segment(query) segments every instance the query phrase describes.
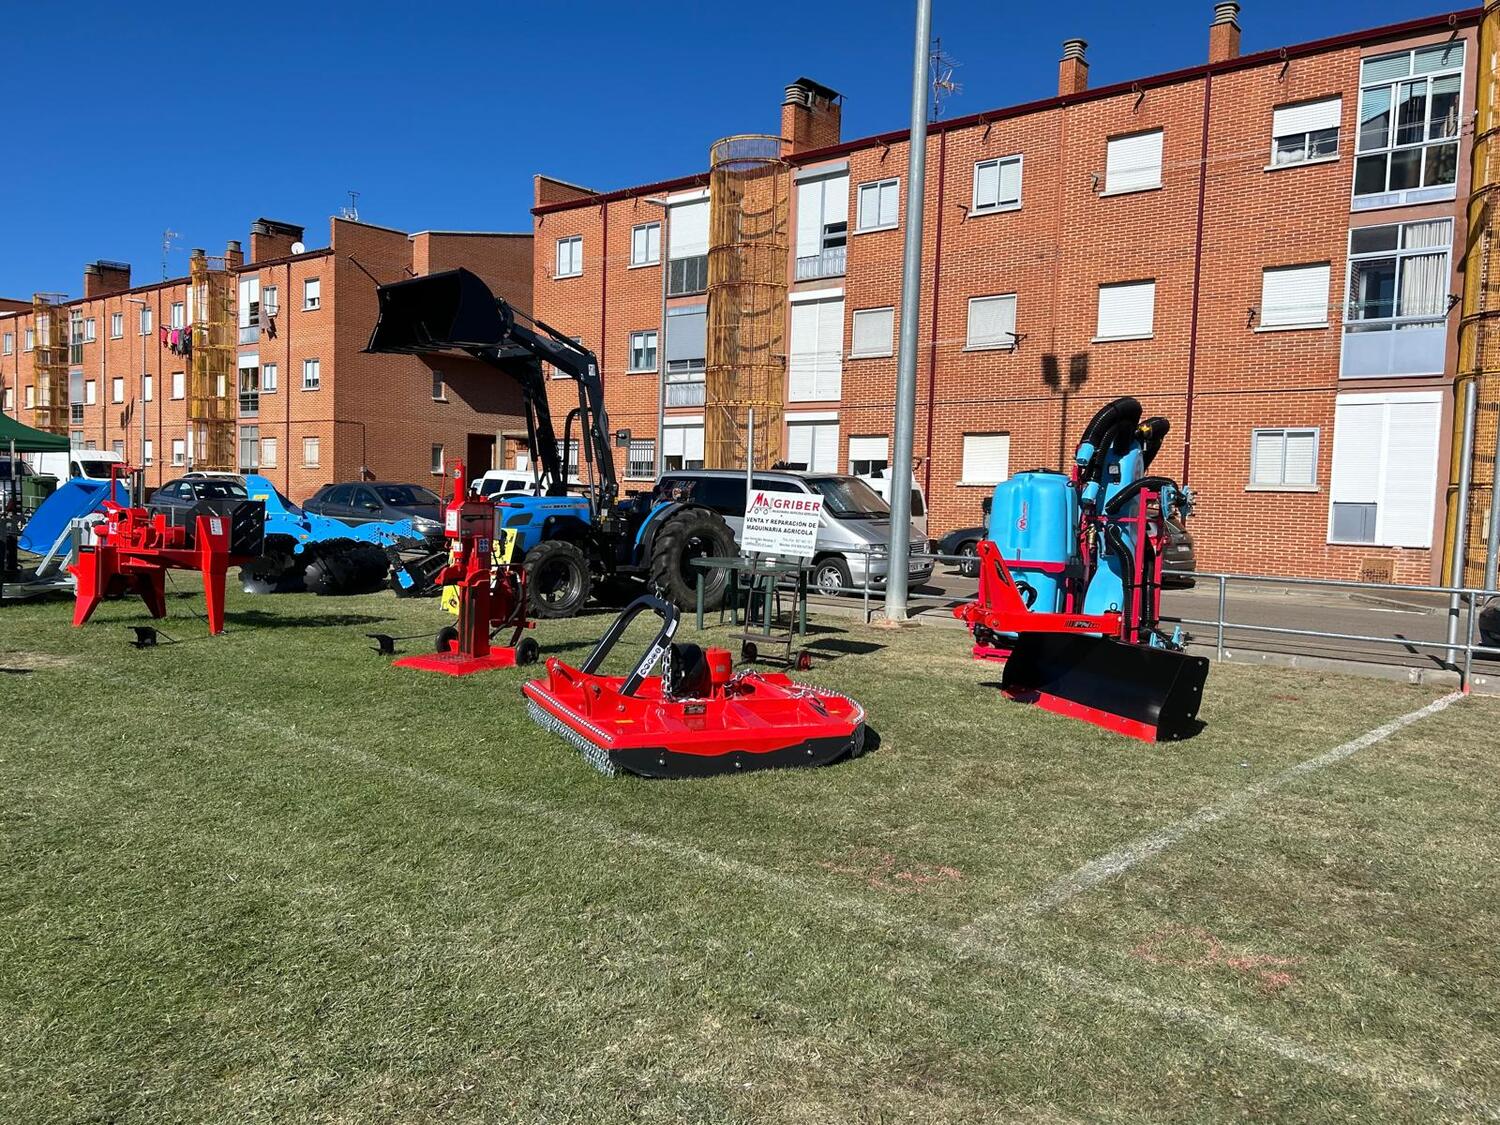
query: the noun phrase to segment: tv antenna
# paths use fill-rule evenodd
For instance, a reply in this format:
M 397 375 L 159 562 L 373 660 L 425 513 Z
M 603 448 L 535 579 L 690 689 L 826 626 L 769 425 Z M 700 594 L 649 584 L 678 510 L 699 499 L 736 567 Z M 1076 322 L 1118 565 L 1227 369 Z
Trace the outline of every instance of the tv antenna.
M 168 279 L 169 255 L 174 246 L 176 239 L 180 237 L 179 233 L 166 228 L 162 236 L 162 256 L 161 265 L 163 282 Z
M 962 85 L 954 80 L 954 71 L 963 64 L 942 50 L 940 37 L 933 37 L 929 55 L 929 74 L 931 94 L 930 99 L 929 120 L 935 122 L 942 117 L 945 100 L 962 92 Z
M 343 219 L 353 222 L 359 222 L 359 215 L 357 207 L 357 200 L 360 194 L 359 192 L 351 189 L 346 192 L 349 197 L 349 204 L 345 206 L 341 209 Z

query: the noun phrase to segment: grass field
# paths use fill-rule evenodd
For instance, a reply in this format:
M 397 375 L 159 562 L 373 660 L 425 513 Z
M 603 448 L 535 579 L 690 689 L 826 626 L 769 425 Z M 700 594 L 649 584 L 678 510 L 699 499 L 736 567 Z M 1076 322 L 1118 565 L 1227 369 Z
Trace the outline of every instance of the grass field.
M 961 633 L 927 627 L 894 635 L 841 625 L 820 634 L 813 680 L 860 698 L 880 739 L 873 754 L 832 768 L 663 784 L 601 777 L 526 720 L 516 672 L 453 680 L 386 667 L 362 633 L 431 634 L 443 620 L 434 603 L 230 596 L 230 634 L 210 640 L 190 597 L 174 597 L 165 632 L 181 642 L 138 653 L 124 643 L 140 606 L 114 602 L 76 632 L 62 603 L 0 608 L 0 1053 L 0 1121 L 949 1122 L 1115 1120 L 1476 1120 L 1500 1115 L 1500 1035 L 1494 954 L 1500 916 L 1493 701 L 1461 700 L 1319 771 L 1281 772 L 1434 701 L 1433 692 L 1386 682 L 1224 665 L 1211 672 L 1202 734 L 1188 744 L 1148 747 L 999 699 L 993 667 L 969 661 Z M 541 627 L 543 651 L 578 659 L 604 617 Z M 1175 823 L 1118 875 L 1093 882 L 1070 873 Z

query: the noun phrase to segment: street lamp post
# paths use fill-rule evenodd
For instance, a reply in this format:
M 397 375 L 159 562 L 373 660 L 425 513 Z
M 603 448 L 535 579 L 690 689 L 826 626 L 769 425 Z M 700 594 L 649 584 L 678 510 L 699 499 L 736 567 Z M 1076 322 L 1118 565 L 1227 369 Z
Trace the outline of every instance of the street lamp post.
M 664 439 L 666 384 L 666 359 L 668 279 L 668 243 L 671 209 L 669 200 L 665 198 L 645 198 L 644 202 L 661 208 L 663 216 L 658 251 L 658 264 L 661 271 L 661 295 L 657 353 L 658 371 L 658 422 L 655 444 L 656 474 L 658 478 L 664 470 Z M 627 449 L 627 466 L 630 453 Z

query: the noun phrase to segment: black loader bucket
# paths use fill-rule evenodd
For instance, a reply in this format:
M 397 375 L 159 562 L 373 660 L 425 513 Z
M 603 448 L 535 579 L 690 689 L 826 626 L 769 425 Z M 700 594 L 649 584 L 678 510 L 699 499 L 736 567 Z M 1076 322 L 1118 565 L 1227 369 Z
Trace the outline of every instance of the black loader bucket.
M 462 268 L 377 287 L 379 315 L 365 352 L 418 354 L 467 348 L 499 347 L 506 339 L 511 328 L 487 285 L 477 276 Z
M 1166 649 L 1135 645 L 1103 637 L 1056 633 L 1035 633 L 1019 635 L 1004 668 L 1000 687 L 1010 698 L 1039 705 L 1050 711 L 1087 721 L 1118 733 L 1148 741 L 1170 741 L 1189 737 L 1199 729 L 1196 719 L 1209 666 L 1208 659 Z

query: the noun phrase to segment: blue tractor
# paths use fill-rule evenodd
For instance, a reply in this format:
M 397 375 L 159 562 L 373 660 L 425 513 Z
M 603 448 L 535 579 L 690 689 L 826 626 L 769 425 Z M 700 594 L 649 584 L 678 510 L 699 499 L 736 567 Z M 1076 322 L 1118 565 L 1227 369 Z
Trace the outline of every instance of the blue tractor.
M 463 268 L 378 286 L 379 315 L 366 352 L 428 356 L 458 352 L 475 358 L 514 380 L 521 389 L 537 495 L 506 494 L 497 509 L 497 525 L 514 533 L 527 575 L 533 617 L 558 618 L 576 615 L 596 591 L 609 601 L 628 602 L 647 584 L 683 610 L 695 605 L 697 572 L 693 558 L 736 554 L 736 540 L 722 517 L 704 506 L 656 496 L 620 497 L 598 363 L 589 349 L 495 296 L 480 278 Z M 548 400 L 549 368 L 577 384 L 577 403 L 566 415 L 559 443 Z M 724 570 L 705 574 L 704 606 L 717 609 L 728 586 Z M 576 431 L 582 464 L 567 464 Z M 584 482 L 582 489 L 568 484 L 575 474 Z

